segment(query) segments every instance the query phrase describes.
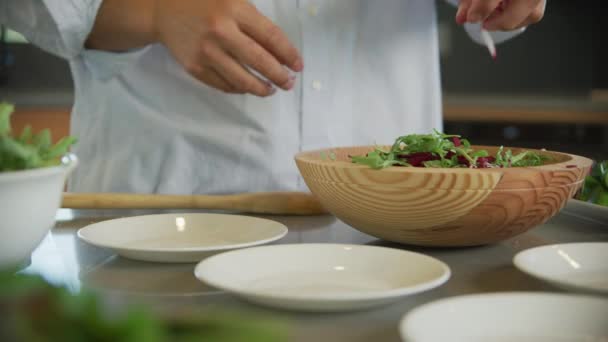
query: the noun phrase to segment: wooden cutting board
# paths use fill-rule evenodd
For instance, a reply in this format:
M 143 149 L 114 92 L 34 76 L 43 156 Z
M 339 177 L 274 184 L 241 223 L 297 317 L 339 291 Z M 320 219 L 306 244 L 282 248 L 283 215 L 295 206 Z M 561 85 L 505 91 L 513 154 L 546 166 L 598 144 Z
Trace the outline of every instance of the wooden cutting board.
M 299 192 L 267 192 L 263 193 L 251 193 L 228 195 L 167 195 L 145 194 L 109 193 L 64 193 L 62 207 L 76 209 L 198 209 L 221 210 L 261 214 L 288 215 L 317 215 L 326 214 L 327 212 L 312 194 Z

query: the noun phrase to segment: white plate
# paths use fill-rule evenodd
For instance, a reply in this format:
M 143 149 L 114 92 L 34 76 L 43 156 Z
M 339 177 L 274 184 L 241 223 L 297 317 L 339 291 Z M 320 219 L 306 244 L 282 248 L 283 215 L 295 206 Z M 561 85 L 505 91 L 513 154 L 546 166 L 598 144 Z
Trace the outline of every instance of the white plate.
M 567 204 L 564 210 L 568 212 L 584 218 L 589 218 L 593 220 L 608 224 L 608 207 L 578 200 L 574 199 L 570 199 Z
M 295 310 L 312 311 L 341 311 L 366 308 L 395 301 L 400 298 L 434 288 L 446 282 L 450 275 L 449 267 L 441 261 L 422 254 L 383 247 L 331 244 L 296 244 L 258 247 L 229 252 L 206 259 L 197 265 L 195 272 L 197 278 L 209 285 L 235 294 L 249 301 L 269 306 Z
M 517 268 L 535 277 L 542 279 L 562 288 L 604 293 L 608 294 L 608 243 L 598 242 L 574 243 L 543 246 L 522 251 L 514 257 L 513 262 Z
M 78 231 L 79 238 L 93 245 L 114 250 L 117 254 L 132 259 L 159 262 L 197 262 L 206 257 L 224 251 L 268 243 L 279 239 L 286 235 L 288 229 L 282 224 L 274 221 L 252 217 L 236 215 L 212 214 L 199 213 L 197 214 L 169 214 L 140 216 L 117 219 L 96 223 L 83 228 Z
M 563 342 L 585 341 L 602 342 L 608 340 L 608 300 L 591 296 L 522 292 L 501 293 L 460 296 L 435 301 L 416 308 L 404 316 L 400 325 L 400 333 L 405 342 L 435 342 L 439 341 L 462 342 Z

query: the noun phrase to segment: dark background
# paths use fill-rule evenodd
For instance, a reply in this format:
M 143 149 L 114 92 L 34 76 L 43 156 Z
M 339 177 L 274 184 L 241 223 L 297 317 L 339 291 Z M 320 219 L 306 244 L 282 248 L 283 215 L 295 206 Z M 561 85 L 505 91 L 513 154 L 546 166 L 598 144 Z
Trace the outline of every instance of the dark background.
M 442 52 L 442 81 L 444 94 L 453 101 L 463 97 L 470 97 L 480 102 L 507 103 L 511 102 L 514 107 L 523 106 L 550 108 L 588 108 L 606 111 L 607 105 L 605 94 L 602 99 L 592 99 L 592 93 L 604 93 L 608 86 L 607 69 L 605 65 L 607 45 L 602 33 L 606 31 L 606 17 L 602 13 L 603 6 L 600 1 L 549 0 L 545 16 L 540 24 L 529 27 L 523 35 L 497 46 L 498 58 L 494 61 L 487 57 L 487 51 L 482 47 L 472 47 L 468 36 L 453 23 L 453 8 L 438 1 L 440 23 L 449 27 L 448 32 L 451 48 Z M 589 125 L 579 124 L 574 116 L 569 124 L 494 122 L 445 122 L 445 130 L 469 136 L 474 141 L 481 144 L 499 145 L 503 144 L 551 149 L 580 154 L 599 159 L 608 159 L 608 125 Z

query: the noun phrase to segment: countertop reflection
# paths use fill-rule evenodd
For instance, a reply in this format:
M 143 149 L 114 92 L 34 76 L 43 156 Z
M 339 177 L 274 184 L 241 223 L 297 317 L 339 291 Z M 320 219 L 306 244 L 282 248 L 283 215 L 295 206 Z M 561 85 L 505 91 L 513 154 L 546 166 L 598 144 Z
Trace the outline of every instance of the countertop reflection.
M 336 314 L 306 314 L 280 311 L 252 305 L 201 283 L 193 276 L 194 264 L 160 264 L 135 261 L 116 256 L 112 252 L 89 245 L 79 240 L 76 235 L 77 229 L 102 220 L 138 214 L 161 213 L 157 211 L 83 211 L 59 210 L 57 225 L 33 254 L 26 272 L 41 274 L 50 282 L 64 285 L 73 291 L 88 289 L 100 294 L 106 304 L 116 310 L 124 309 L 128 303 L 145 303 L 154 309 L 169 312 L 186 308 L 202 309 L 218 307 L 287 318 L 292 323 L 294 340 L 301 341 L 319 340 L 336 341 L 399 341 L 398 323 L 402 316 L 414 307 L 436 299 L 463 294 L 508 291 L 539 291 L 562 292 L 562 290 L 530 277 L 519 271 L 512 264 L 511 259 L 519 251 L 533 247 L 556 243 L 592 241 L 608 241 L 608 222 L 587 219 L 567 207 L 563 212 L 546 224 L 517 237 L 495 245 L 467 248 L 428 248 L 399 245 L 377 239 L 357 231 L 331 216 L 301 217 L 259 216 L 281 222 L 289 228 L 288 235 L 276 243 L 340 243 L 384 246 L 420 252 L 437 258 L 448 264 L 452 271 L 452 277 L 445 285 L 425 293 L 409 297 L 395 304 L 371 310 Z

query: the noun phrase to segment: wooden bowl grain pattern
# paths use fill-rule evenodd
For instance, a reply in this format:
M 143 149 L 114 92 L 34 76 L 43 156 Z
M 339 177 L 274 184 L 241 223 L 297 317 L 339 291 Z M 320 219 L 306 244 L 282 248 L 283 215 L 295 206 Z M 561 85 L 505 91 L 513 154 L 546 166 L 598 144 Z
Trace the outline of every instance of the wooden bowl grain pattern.
M 349 156 L 364 154 L 372 150 L 371 146 L 326 149 L 299 153 L 295 158 L 298 168 L 310 190 L 327 210 L 346 223 L 367 234 L 398 243 L 431 246 L 471 246 L 493 243 L 515 236 L 543 223 L 560 211 L 568 200 L 579 190 L 592 165 L 592 160 L 571 154 L 527 149 L 551 157 L 551 163 L 536 167 L 483 169 L 454 169 L 395 167 L 379 170 L 351 163 Z M 491 154 L 495 154 L 497 147 L 475 145 L 474 149 L 486 149 Z M 511 148 L 515 154 L 523 149 Z M 335 159 L 327 158 L 334 154 Z

